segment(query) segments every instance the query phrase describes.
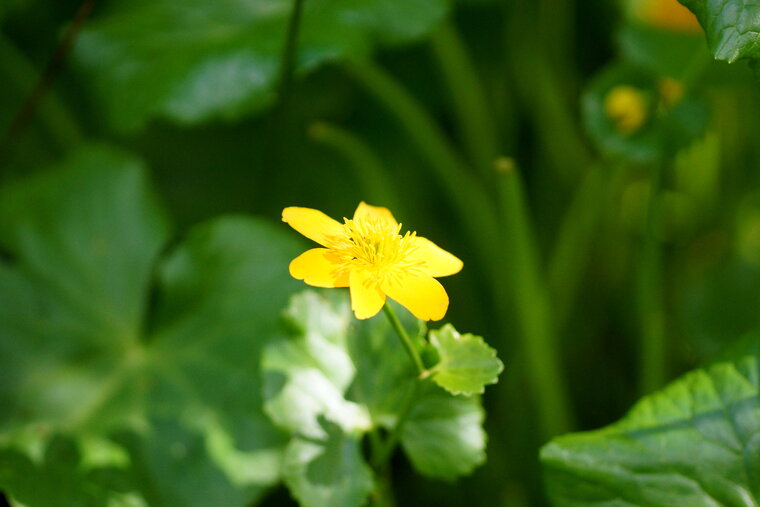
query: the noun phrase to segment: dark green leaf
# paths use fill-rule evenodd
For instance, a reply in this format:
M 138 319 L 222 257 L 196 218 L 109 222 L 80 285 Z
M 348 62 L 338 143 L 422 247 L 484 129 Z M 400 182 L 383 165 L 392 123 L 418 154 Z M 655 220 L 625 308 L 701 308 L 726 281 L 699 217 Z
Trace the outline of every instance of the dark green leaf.
M 87 71 L 113 125 L 121 129 L 136 129 L 150 118 L 158 116 L 189 124 L 216 117 L 233 118 L 258 110 L 272 102 L 285 43 L 287 26 L 293 3 L 288 0 L 220 0 L 213 2 L 193 0 L 178 3 L 171 0 L 115 2 L 80 35 L 76 50 L 77 59 Z M 377 44 L 400 44 L 422 37 L 447 14 L 447 0 L 315 0 L 305 2 L 297 59 L 297 72 L 304 73 L 324 63 L 350 57 L 365 57 Z
M 362 456 L 359 436 L 346 434 L 336 425 L 323 422 L 325 437 L 318 439 L 294 438 L 286 449 L 284 464 L 284 479 L 294 497 L 305 507 L 323 507 L 363 505 L 374 487 L 372 471 L 365 462 Z
M 404 450 L 418 471 L 427 476 L 452 480 L 459 476 L 466 475 L 485 461 L 486 435 L 482 427 L 485 414 L 478 397 L 456 397 L 432 385 L 427 385 L 410 413 L 409 419 L 403 427 L 401 441 Z
M 723 1 L 705 0 L 678 0 L 696 15 L 705 31 L 709 45 L 716 59 L 725 60 L 731 63 L 741 58 L 754 59 L 760 58 L 760 5 L 742 0 L 727 0 Z
M 556 505 L 602 504 L 667 506 L 676 505 L 755 505 L 760 499 L 760 396 L 760 358 L 756 353 L 738 355 L 733 358 L 687 374 L 660 391 L 644 398 L 619 422 L 601 430 L 558 437 L 542 449 L 542 456 L 549 494 Z M 743 351 L 752 350 L 745 344 Z
M 114 467 L 83 467 L 82 456 L 76 445 L 69 439 L 56 435 L 46 446 L 39 459 L 33 461 L 26 454 L 13 450 L 0 450 L 0 489 L 10 493 L 13 499 L 25 505 L 60 505 L 64 498 L 69 506 L 96 507 L 106 504 L 115 506 L 130 505 L 130 501 L 140 501 L 130 491 L 134 487 L 124 470 Z
M 158 257 L 168 238 L 167 222 L 152 196 L 141 164 L 118 152 L 99 148 L 83 151 L 58 168 L 7 188 L 0 197 L 0 238 L 15 262 L 0 264 L 0 371 L 11 373 L 0 380 L 0 398 L 5 410 L 0 429 L 0 441 L 10 454 L 46 446 L 52 433 L 65 432 L 79 447 L 120 434 L 112 453 L 129 457 L 105 462 L 135 477 L 133 494 L 150 500 L 151 505 L 246 505 L 277 481 L 285 440 L 263 414 L 258 371 L 261 345 L 276 333 L 279 312 L 297 283 L 287 275 L 287 262 L 299 252 L 296 243 L 275 227 L 246 218 L 227 218 L 197 226 L 163 262 Z M 156 315 L 147 317 L 152 278 L 157 277 Z M 67 461 L 51 462 L 57 475 L 73 474 Z M 43 489 L 53 475 L 41 469 L 33 478 Z M 85 463 L 77 473 L 103 468 Z M 13 493 L 24 485 L 4 485 Z M 84 479 L 71 482 L 89 488 Z M 193 457 L 178 461 L 177 453 Z M 29 500 L 28 505 L 50 505 Z
M 481 337 L 470 334 L 460 335 L 452 325 L 448 324 L 438 330 L 431 331 L 429 337 L 430 342 L 439 354 L 440 360 L 431 370 L 433 381 L 443 388 L 455 395 L 463 395 L 482 394 L 486 385 L 493 384 L 498 381 L 498 376 L 503 369 L 503 365 L 496 355 L 496 351 L 487 345 Z

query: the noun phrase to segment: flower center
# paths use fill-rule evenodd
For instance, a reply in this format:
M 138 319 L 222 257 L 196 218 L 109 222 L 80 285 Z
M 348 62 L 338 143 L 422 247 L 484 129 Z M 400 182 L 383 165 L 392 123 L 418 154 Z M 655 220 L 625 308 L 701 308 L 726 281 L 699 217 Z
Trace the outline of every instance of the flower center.
M 373 270 L 380 277 L 394 276 L 422 266 L 422 261 L 412 259 L 410 255 L 417 249 L 415 244 L 416 232 L 407 232 L 401 236 L 401 224 L 395 225 L 386 221 L 374 219 L 364 219 L 354 220 L 344 218 L 344 226 L 345 236 L 336 239 L 330 247 L 340 258 L 341 269 L 363 268 Z

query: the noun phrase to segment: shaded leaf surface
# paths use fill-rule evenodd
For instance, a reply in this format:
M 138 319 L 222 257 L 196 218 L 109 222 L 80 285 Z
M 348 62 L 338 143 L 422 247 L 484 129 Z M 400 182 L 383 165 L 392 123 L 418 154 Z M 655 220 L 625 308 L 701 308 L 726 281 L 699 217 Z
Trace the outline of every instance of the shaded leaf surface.
M 197 123 L 210 118 L 234 118 L 259 109 L 272 102 L 285 42 L 287 26 L 293 3 L 288 0 L 221 0 L 213 2 L 193 0 L 183 2 L 142 0 L 115 2 L 81 34 L 76 50 L 77 59 L 91 78 L 96 91 L 106 106 L 108 118 L 115 127 L 127 130 L 140 127 L 150 118 L 160 116 L 187 124 Z M 350 57 L 364 57 L 377 45 L 404 43 L 421 37 L 443 18 L 447 10 L 447 0 L 316 0 L 305 3 L 299 40 L 297 72 L 304 73 L 324 63 Z
M 684 5 L 690 9 L 698 18 L 705 31 L 710 48 L 716 59 L 725 60 L 731 63 L 739 59 L 760 59 L 760 5 L 751 0 L 678 0 Z
M 604 504 L 611 505 L 755 505 L 760 498 L 758 475 L 760 467 L 760 358 L 756 353 L 736 355 L 732 358 L 689 373 L 660 391 L 644 398 L 621 421 L 601 430 L 558 437 L 543 448 L 541 456 L 544 465 L 549 494 L 556 505 Z M 745 346 L 742 350 L 751 351 L 753 347 Z M 758 337 L 753 337 L 756 349 Z
M 152 195 L 143 167 L 129 156 L 101 147 L 80 152 L 55 170 L 7 188 L 0 197 L 0 239 L 15 261 L 0 264 L 0 371 L 12 373 L 0 379 L 0 396 L 9 414 L 0 421 L 0 450 L 35 457 L 34 449 L 45 448 L 52 433 L 63 432 L 80 448 L 93 438 L 114 438 L 112 445 L 130 459 L 87 462 L 80 473 L 116 467 L 133 478 L 134 494 L 154 505 L 247 505 L 278 479 L 285 440 L 262 413 L 258 374 L 260 346 L 278 329 L 277 314 L 296 285 L 287 275 L 287 261 L 298 252 L 298 245 L 271 226 L 246 218 L 224 218 L 198 226 L 162 260 L 159 255 L 170 234 L 166 219 Z M 0 486 L 21 500 L 25 490 L 19 477 L 12 477 Z M 29 472 L 40 488 L 46 488 L 52 474 L 33 468 Z M 155 313 L 147 316 L 154 278 L 157 287 Z M 71 473 L 68 461 L 54 461 L 58 474 Z M 84 489 L 92 486 L 86 481 L 73 481 Z M 51 505 L 31 499 L 26 505 Z

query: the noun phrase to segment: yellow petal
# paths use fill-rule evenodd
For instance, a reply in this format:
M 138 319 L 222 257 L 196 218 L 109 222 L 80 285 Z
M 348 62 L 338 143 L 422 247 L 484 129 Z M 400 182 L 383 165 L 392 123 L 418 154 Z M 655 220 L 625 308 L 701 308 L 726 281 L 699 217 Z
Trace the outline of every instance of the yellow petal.
M 421 268 L 425 274 L 435 277 L 448 276 L 459 272 L 463 268 L 463 263 L 459 258 L 437 246 L 431 241 L 423 237 L 416 237 L 413 244 L 415 248 L 409 255 L 409 261 L 423 263 Z
M 336 255 L 328 249 L 322 248 L 315 248 L 305 252 L 296 258 L 290 263 L 289 268 L 291 276 L 313 286 L 326 288 L 345 287 L 349 287 L 349 277 L 346 271 L 339 272 L 340 265 L 336 262 Z
M 331 218 L 320 211 L 315 209 L 299 207 L 286 207 L 282 213 L 282 220 L 287 223 L 297 231 L 308 238 L 311 239 L 324 246 L 328 246 L 333 241 L 332 238 L 345 236 L 344 228 L 342 224 Z
M 377 314 L 381 309 L 385 303 L 385 295 L 380 288 L 372 272 L 364 269 L 354 269 L 350 275 L 350 291 L 352 308 L 357 319 L 367 319 Z
M 439 282 L 430 276 L 420 275 L 407 275 L 383 284 L 382 289 L 387 295 L 405 307 L 418 318 L 426 321 L 431 320 L 436 321 L 442 319 L 447 311 L 449 300 L 444 288 Z
M 363 220 L 378 221 L 388 223 L 396 227 L 398 224 L 390 211 L 384 207 L 380 207 L 369 205 L 363 201 L 359 203 L 352 220 Z

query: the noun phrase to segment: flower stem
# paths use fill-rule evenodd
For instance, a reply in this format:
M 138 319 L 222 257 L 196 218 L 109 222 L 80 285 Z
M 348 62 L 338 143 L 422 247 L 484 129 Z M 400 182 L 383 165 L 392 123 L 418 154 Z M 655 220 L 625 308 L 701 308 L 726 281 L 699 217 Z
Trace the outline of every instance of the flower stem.
M 641 342 L 639 369 L 639 387 L 642 394 L 650 393 L 663 385 L 665 378 L 666 363 L 665 350 L 665 318 L 662 297 L 662 289 L 661 256 L 659 242 L 661 219 L 659 204 L 663 180 L 664 164 L 659 162 L 652 169 L 643 238 L 639 258 L 637 285 L 637 293 Z
M 425 379 L 418 377 L 413 380 L 412 387 L 401 409 L 396 423 L 384 444 L 373 457 L 372 464 L 375 470 L 380 474 L 384 473 L 387 465 L 400 439 L 403 428 L 419 394 L 421 386 Z
M 405 348 L 416 367 L 418 373 L 421 377 L 425 372 L 425 368 L 419 354 L 415 348 L 411 340 L 399 320 L 395 312 L 389 303 L 386 302 L 383 309 L 385 314 Z
M 294 69 L 296 64 L 296 56 L 298 44 L 298 38 L 303 8 L 304 0 L 293 0 L 293 6 L 289 20 L 287 31 L 287 36 L 283 52 L 280 72 L 279 89 L 281 107 L 286 108 L 289 100 L 292 85 Z
M 538 258 L 526 207 L 521 179 L 517 169 L 504 163 L 500 169 L 501 176 L 500 193 L 504 226 L 502 237 L 505 252 L 510 256 L 502 265 L 504 270 L 502 277 L 513 291 L 511 300 L 515 307 L 521 330 L 519 334 L 526 359 L 530 384 L 536 401 L 541 431 L 546 438 L 568 431 L 572 426 L 572 417 L 569 399 L 562 380 L 560 364 L 560 351 L 554 332 L 552 314 L 546 288 L 540 276 Z

